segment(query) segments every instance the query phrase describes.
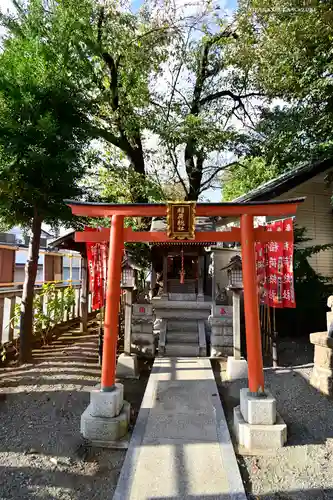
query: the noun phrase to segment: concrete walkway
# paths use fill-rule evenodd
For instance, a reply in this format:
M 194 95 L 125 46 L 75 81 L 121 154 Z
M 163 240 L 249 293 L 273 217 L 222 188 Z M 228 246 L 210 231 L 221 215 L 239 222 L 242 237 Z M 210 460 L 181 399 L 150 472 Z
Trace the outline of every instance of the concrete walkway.
M 203 499 L 210 500 L 246 500 L 246 497 L 211 366 L 210 361 L 204 358 L 156 358 L 136 424 L 114 496 L 113 500 L 178 500 L 182 499 L 195 500 Z

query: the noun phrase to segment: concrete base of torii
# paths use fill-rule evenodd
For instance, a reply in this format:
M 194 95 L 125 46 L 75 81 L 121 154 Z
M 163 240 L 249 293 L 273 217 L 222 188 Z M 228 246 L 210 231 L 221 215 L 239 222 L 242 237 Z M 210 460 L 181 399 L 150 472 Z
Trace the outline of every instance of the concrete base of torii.
M 238 444 L 248 450 L 273 450 L 283 447 L 287 440 L 287 427 L 281 416 L 276 412 L 276 401 L 269 391 L 265 390 L 265 397 L 255 397 L 249 393 L 248 387 L 240 390 L 240 405 L 234 409 L 234 428 Z
M 91 392 L 91 400 L 89 405 L 81 417 L 81 434 L 95 446 L 114 448 L 126 448 L 129 443 L 125 440 L 128 431 L 128 427 L 130 419 L 130 404 L 123 400 L 124 389 L 122 384 L 116 383 L 113 392 L 105 392 L 95 389 Z

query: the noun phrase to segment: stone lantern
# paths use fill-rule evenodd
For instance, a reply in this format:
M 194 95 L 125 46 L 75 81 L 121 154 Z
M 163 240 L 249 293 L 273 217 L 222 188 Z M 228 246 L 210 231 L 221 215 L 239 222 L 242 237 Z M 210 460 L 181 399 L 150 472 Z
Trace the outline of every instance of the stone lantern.
M 131 334 L 133 299 L 133 293 L 136 288 L 136 275 L 139 268 L 133 260 L 130 255 L 126 253 L 122 264 L 121 283 L 121 287 L 124 291 L 124 352 L 119 355 L 117 365 L 116 373 L 118 378 L 138 378 L 138 369 L 137 356 L 131 353 Z
M 231 258 L 229 265 L 225 268 L 223 268 L 227 270 L 228 280 L 228 290 L 243 290 L 242 263 L 240 255 L 235 255 L 235 256 Z
M 231 258 L 229 264 L 223 269 L 227 271 L 228 279 L 228 284 L 227 289 L 232 291 L 233 315 L 233 356 L 229 356 L 227 360 L 227 378 L 232 380 L 239 378 L 246 378 L 248 369 L 246 360 L 241 357 L 241 342 L 240 319 L 240 304 L 243 287 L 242 262 L 240 255 L 236 255 Z
M 130 264 L 128 260 L 125 260 L 122 267 L 121 282 L 121 287 L 125 289 L 134 289 L 135 287 L 135 272 L 133 268 Z

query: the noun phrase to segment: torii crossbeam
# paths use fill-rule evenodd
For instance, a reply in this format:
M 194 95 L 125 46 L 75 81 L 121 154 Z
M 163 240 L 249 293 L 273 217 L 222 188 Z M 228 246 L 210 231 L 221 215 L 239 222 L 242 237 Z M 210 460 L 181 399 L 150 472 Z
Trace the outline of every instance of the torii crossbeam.
M 266 242 L 272 240 L 272 233 L 268 232 L 263 228 L 254 228 L 254 216 L 272 216 L 277 217 L 294 215 L 299 204 L 303 202 L 305 198 L 298 198 L 283 201 L 232 203 L 196 203 L 196 216 L 240 217 L 240 228 L 233 228 L 229 231 L 209 232 L 195 232 L 195 238 L 190 242 L 203 242 L 240 241 L 242 253 L 244 300 L 249 387 L 251 394 L 260 396 L 264 390 L 264 379 L 261 340 L 259 313 L 259 304 L 256 273 L 255 250 L 254 245 L 256 241 Z M 115 383 L 116 359 L 116 351 L 118 331 L 118 312 L 120 296 L 121 268 L 122 255 L 125 242 L 175 242 L 164 232 L 137 232 L 124 227 L 124 217 L 162 217 L 167 215 L 167 204 L 124 204 L 88 203 L 66 200 L 74 215 L 90 217 L 111 217 L 111 228 L 95 232 L 78 232 L 74 235 L 77 242 L 95 242 L 110 241 L 106 300 L 101 391 L 112 391 Z M 292 241 L 293 236 L 292 232 L 282 231 L 274 234 L 274 241 Z M 188 243 L 188 240 L 181 240 L 177 239 L 177 243 Z

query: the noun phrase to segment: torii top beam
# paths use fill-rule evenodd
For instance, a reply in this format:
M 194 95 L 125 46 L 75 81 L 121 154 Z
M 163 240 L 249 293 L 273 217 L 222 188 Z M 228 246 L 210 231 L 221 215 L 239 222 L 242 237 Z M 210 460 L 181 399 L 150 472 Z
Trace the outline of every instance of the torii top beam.
M 196 203 L 196 216 L 212 216 L 229 217 L 245 215 L 258 216 L 275 216 L 294 215 L 297 210 L 297 206 L 305 200 L 305 198 L 296 198 L 287 200 L 277 201 L 276 200 L 258 203 L 254 202 L 247 202 L 201 203 Z M 166 204 L 120 204 L 102 203 L 80 202 L 72 200 L 65 200 L 65 203 L 71 208 L 73 215 L 93 217 L 110 217 L 113 215 L 119 215 L 127 217 L 162 217 L 167 215 L 167 208 Z

